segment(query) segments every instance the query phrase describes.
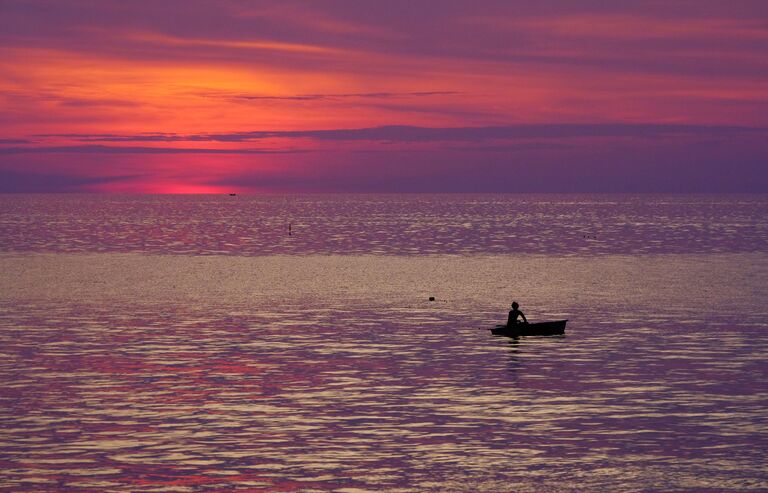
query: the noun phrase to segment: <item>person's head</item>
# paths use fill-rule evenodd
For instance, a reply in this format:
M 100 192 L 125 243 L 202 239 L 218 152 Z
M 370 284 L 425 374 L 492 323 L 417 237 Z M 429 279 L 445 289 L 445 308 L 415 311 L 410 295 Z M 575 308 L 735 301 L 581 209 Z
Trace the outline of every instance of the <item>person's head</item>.
M 519 306 L 520 305 L 516 302 L 513 302 L 511 305 L 511 306 L 513 309 L 517 309 Z

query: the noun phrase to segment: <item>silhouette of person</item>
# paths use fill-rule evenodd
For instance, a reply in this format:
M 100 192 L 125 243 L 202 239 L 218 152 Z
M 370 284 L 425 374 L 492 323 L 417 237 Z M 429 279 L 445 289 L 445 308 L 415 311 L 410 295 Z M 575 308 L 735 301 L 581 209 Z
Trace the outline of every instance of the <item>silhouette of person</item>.
M 516 302 L 511 303 L 512 310 L 509 311 L 507 325 L 508 327 L 520 323 L 528 323 L 528 322 L 523 312 L 518 309 L 520 305 Z M 518 317 L 522 317 L 522 322 L 518 321 Z

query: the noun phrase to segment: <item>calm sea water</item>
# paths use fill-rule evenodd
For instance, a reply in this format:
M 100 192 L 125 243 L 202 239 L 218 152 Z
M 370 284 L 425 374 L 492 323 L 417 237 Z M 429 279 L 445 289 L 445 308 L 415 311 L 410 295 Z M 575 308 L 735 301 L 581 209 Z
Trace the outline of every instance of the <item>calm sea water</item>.
M 202 196 L 111 196 L 105 195 L 0 195 L 0 251 L 119 252 L 167 253 L 196 255 L 351 254 L 423 255 L 428 254 L 510 254 L 533 253 L 565 255 L 674 253 L 768 252 L 768 196 L 749 195 L 651 196 L 645 195 L 392 195 Z M 286 235 L 290 223 L 293 235 Z
M 132 492 L 391 491 L 767 491 L 768 484 L 768 196 L 268 196 L 110 196 L 0 195 L 0 491 Z M 486 328 L 504 320 L 510 300 L 517 299 L 530 320 L 569 318 L 566 336 L 511 339 L 491 336 Z

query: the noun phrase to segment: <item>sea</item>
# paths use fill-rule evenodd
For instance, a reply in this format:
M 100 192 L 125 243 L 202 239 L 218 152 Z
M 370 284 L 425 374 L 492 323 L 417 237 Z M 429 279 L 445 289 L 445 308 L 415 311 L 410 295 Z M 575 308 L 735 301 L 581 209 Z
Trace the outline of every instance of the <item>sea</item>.
M 723 492 L 768 492 L 768 195 L 422 195 L 156 195 L 0 194 L 0 492 Z M 564 336 L 514 338 L 491 335 L 488 329 L 504 321 L 514 300 L 531 322 L 568 319 Z

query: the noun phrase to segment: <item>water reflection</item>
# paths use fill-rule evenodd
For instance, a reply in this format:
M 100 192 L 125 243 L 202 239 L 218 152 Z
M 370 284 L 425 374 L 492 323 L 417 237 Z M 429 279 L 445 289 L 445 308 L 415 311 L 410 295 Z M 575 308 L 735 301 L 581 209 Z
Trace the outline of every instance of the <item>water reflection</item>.
M 54 491 L 199 491 L 232 489 L 278 491 L 534 491 L 543 487 L 555 490 L 589 488 L 634 491 L 654 484 L 690 488 L 766 487 L 768 479 L 761 465 L 765 442 L 765 327 L 708 319 L 677 326 L 668 320 L 664 331 L 635 322 L 615 322 L 599 329 L 575 323 L 567 337 L 500 338 L 476 329 L 478 320 L 462 307 L 367 305 L 365 309 L 325 301 L 296 308 L 292 303 L 252 306 L 124 305 L 119 311 L 108 305 L 43 303 L 3 305 L 0 335 L 0 438 L 4 482 L 9 488 Z M 620 314 L 600 308 L 603 321 L 617 320 Z M 575 321 L 589 317 L 574 308 Z
M 765 252 L 768 248 L 768 201 L 765 195 L 524 195 L 346 195 L 238 196 L 236 201 L 225 195 L 149 196 L 16 194 L 0 196 L 0 251 L 117 252 L 169 253 L 193 255 L 356 254 L 494 254 L 527 253 L 579 255 L 610 254 Z
M 519 355 L 520 351 L 519 346 L 519 338 L 509 338 L 508 344 L 509 346 L 508 355 L 509 353 L 509 362 L 508 369 L 510 374 L 514 377 L 517 373 L 521 366 Z

